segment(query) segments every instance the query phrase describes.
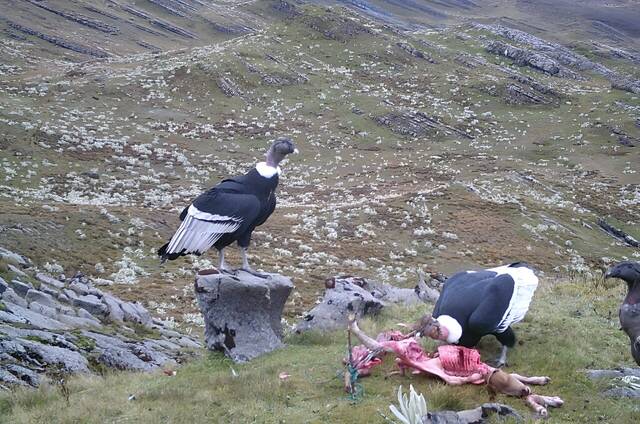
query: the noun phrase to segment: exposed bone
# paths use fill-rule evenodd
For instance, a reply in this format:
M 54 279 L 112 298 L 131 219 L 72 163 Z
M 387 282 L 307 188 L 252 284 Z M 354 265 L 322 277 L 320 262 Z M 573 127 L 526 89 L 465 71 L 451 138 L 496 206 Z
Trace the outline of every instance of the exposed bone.
M 379 350 L 389 352 L 393 352 L 393 349 L 385 349 L 382 344 L 371 338 L 359 329 L 358 325 L 353 316 L 349 316 L 349 322 L 348 327 L 350 331 L 352 331 L 361 342 L 364 345 L 370 350 L 373 351 Z
M 511 373 L 511 377 L 512 376 L 517 379 L 523 383 L 533 385 L 545 385 L 549 383 L 551 381 L 549 377 L 543 376 L 534 376 L 530 377 L 522 376 L 516 373 Z

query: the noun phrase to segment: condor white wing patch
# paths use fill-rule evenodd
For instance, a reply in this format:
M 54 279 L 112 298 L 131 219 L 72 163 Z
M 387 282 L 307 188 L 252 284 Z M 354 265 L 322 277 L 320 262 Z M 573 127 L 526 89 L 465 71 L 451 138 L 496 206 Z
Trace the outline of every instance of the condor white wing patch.
M 522 320 L 527 312 L 533 296 L 538 284 L 538 279 L 531 269 L 524 267 L 516 267 L 503 266 L 489 269 L 489 271 L 495 272 L 499 275 L 503 274 L 507 274 L 514 280 L 514 290 L 508 307 L 496 331 L 501 332 L 505 331 L 509 326 Z
M 166 251 L 167 254 L 184 252 L 201 254 L 213 246 L 224 234 L 236 231 L 240 226 L 243 220 L 239 218 L 207 213 L 199 210 L 195 206 L 191 205 L 188 210 L 186 215 L 180 226 L 169 242 Z

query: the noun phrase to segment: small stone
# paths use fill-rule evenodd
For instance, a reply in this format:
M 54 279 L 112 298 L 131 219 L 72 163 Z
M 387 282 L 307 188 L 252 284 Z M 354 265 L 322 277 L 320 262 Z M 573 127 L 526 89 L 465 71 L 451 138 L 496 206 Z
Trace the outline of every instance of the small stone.
M 95 316 L 106 316 L 108 310 L 106 306 L 100 301 L 100 299 L 93 295 L 84 295 L 72 300 L 74 306 L 80 307 L 85 309 Z
M 122 302 L 112 296 L 108 294 L 104 294 L 102 298 L 102 303 L 105 304 L 108 310 L 107 317 L 112 322 L 124 322 L 124 312 L 120 306 Z
M 95 319 L 93 316 L 93 315 L 83 308 L 79 308 L 77 312 L 77 316 L 82 318 L 89 319 Z
M 6 262 L 12 263 L 20 266 L 24 268 L 30 267 L 31 265 L 28 259 L 16 253 L 10 251 L 4 248 L 0 247 L 0 258 Z
M 20 306 L 24 308 L 28 308 L 28 303 L 25 301 L 23 297 L 17 295 L 13 289 L 9 287 L 4 292 L 2 297 L 5 301 L 13 303 Z
M 94 179 L 99 179 L 101 175 L 94 171 L 86 171 L 81 174 L 89 178 Z
M 74 291 L 76 294 L 81 295 L 85 295 L 89 294 L 89 292 L 90 288 L 85 284 L 75 280 L 70 283 L 68 287 L 69 289 Z
M 12 264 L 8 264 L 7 266 L 9 270 L 15 274 L 19 275 L 19 276 L 24 278 L 28 278 L 28 275 L 24 272 Z
M 54 308 L 58 303 L 52 296 L 39 290 L 31 289 L 25 294 L 25 299 L 28 303 L 35 302 Z
M 139 323 L 148 327 L 152 325 L 152 321 L 147 311 L 141 305 L 130 302 L 122 302 L 120 306 L 124 314 L 124 321 Z
M 49 285 L 54 287 L 58 289 L 62 289 L 66 286 L 65 285 L 64 283 L 54 278 L 42 273 L 37 273 L 35 276 L 36 280 L 37 279 L 41 282 Z
M 23 297 L 25 296 L 30 289 L 34 289 L 34 287 L 29 283 L 24 283 L 16 279 L 13 279 L 9 284 L 10 287 L 19 295 Z
M 67 289 L 63 289 L 63 294 L 72 301 L 78 298 L 78 296 L 74 291 Z

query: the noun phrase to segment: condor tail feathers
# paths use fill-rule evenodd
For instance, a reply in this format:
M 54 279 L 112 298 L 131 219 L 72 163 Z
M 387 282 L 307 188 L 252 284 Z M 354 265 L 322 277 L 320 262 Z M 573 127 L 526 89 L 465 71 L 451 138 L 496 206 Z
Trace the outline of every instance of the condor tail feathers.
M 167 249 L 169 245 L 169 241 L 157 250 L 157 253 L 160 258 L 160 263 L 163 264 L 168 260 L 174 260 L 180 257 L 180 256 L 184 256 L 189 253 L 187 253 L 184 249 L 182 252 L 176 253 L 167 253 Z

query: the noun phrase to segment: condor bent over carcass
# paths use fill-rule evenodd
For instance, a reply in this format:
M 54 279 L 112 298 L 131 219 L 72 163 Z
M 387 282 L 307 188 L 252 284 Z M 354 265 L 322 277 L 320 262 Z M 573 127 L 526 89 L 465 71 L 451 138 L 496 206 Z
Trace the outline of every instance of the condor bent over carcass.
M 503 346 L 501 354 L 495 363 L 498 367 L 506 364 L 507 349 L 514 346 L 516 340 L 511 325 L 521 321 L 527 312 L 534 293 L 538 285 L 538 279 L 531 268 L 526 263 L 519 262 L 479 271 L 466 271 L 460 272 L 447 279 L 431 316 L 425 317 L 417 330 L 422 334 L 438 340 L 471 348 L 476 346 L 482 336 L 493 334 Z

